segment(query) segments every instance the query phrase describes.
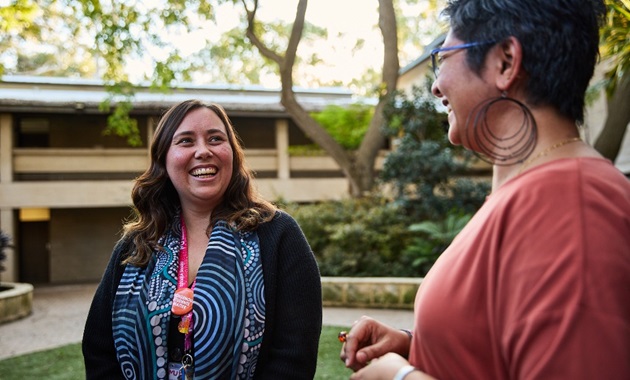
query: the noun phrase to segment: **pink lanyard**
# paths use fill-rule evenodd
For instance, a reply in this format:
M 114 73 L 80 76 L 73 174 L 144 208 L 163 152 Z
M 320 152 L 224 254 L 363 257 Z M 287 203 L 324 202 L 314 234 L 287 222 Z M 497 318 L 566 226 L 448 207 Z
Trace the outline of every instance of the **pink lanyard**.
M 178 280 L 178 289 L 188 288 L 188 268 L 189 270 L 187 240 L 186 229 L 183 217 L 181 219 L 181 229 L 182 233 L 181 242 L 181 248 L 179 257 Z M 189 312 L 182 316 L 179 328 L 180 332 L 185 333 L 184 350 L 186 353 L 190 353 L 192 346 L 193 316 L 192 308 Z M 196 278 L 191 287 L 193 291 L 196 282 Z

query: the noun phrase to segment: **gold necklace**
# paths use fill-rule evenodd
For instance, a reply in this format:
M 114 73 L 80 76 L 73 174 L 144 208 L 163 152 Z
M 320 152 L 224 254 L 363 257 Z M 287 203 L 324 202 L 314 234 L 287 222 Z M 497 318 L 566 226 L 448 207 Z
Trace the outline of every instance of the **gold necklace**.
M 525 168 L 533 162 L 542 157 L 546 156 L 552 151 L 563 146 L 574 142 L 581 141 L 581 137 L 574 137 L 569 139 L 564 140 L 552 145 L 539 153 L 533 157 L 528 159 L 522 163 L 519 169 L 518 174 L 522 173 Z

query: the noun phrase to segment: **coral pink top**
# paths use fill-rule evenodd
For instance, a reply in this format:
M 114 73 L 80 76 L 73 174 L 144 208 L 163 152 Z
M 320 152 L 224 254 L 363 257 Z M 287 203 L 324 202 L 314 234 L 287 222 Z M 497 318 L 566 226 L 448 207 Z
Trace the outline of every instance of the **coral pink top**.
M 492 195 L 431 269 L 418 291 L 415 305 L 416 323 L 410 357 L 411 364 L 440 379 L 630 379 L 630 182 L 606 160 L 593 158 L 559 160 L 538 166 L 507 182 Z

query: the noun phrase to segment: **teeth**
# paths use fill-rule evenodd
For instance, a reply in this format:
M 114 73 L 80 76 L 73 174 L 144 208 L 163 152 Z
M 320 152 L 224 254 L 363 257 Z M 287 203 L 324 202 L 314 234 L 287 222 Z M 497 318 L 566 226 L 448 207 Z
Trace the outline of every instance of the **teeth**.
M 191 174 L 195 176 L 211 175 L 216 174 L 216 168 L 200 168 L 192 171 Z

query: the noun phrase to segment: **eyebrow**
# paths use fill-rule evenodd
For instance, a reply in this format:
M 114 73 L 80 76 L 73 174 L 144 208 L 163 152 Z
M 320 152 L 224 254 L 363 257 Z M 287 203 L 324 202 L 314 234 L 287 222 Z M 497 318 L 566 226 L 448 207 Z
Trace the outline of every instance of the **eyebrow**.
M 216 128 L 212 128 L 205 131 L 207 135 L 218 133 L 227 136 L 227 133 L 220 129 Z M 178 138 L 176 137 L 192 135 L 195 133 L 192 131 L 183 131 L 176 133 L 173 135 L 173 139 Z

